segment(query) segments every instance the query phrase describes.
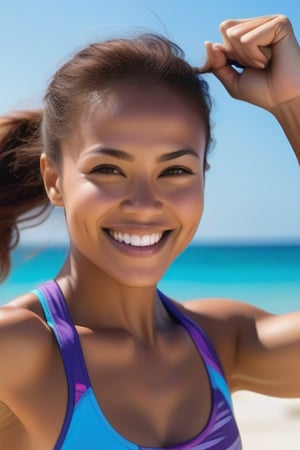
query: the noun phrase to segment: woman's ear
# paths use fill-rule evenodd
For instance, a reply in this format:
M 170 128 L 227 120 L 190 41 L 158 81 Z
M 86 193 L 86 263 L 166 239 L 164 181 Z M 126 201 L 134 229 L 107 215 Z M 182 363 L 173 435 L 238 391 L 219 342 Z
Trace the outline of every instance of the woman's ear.
M 56 206 L 64 206 L 62 193 L 61 188 L 61 181 L 59 172 L 56 166 L 48 156 L 44 152 L 40 159 L 40 168 L 46 192 L 51 203 Z

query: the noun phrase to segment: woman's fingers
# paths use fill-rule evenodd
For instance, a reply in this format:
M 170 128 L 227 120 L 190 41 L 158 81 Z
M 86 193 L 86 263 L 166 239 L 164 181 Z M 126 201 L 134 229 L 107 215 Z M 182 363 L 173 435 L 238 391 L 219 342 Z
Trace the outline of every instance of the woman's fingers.
M 270 49 L 264 51 L 271 43 L 273 37 L 272 32 L 274 29 L 273 20 L 278 16 L 272 16 L 270 17 L 262 17 L 253 19 L 239 20 L 227 20 L 221 23 L 220 29 L 224 42 L 224 47 L 227 54 L 231 59 L 235 59 L 245 66 L 260 67 L 266 66 L 269 61 L 271 52 Z
M 220 26 L 223 42 L 222 44 L 206 43 L 207 61 L 201 71 L 210 71 L 214 73 L 233 97 L 255 104 L 270 110 L 277 104 L 287 101 L 300 94 L 300 50 L 290 22 L 284 15 L 272 16 L 238 20 L 225 20 Z M 228 61 L 235 61 L 246 69 L 241 72 L 228 65 Z
M 206 41 L 205 43 L 206 55 L 206 60 L 205 65 L 200 68 L 199 67 L 199 72 L 203 73 L 213 71 L 217 69 L 226 65 L 227 61 L 226 56 L 224 52 L 221 48 L 219 50 L 218 44 L 214 44 L 210 41 Z

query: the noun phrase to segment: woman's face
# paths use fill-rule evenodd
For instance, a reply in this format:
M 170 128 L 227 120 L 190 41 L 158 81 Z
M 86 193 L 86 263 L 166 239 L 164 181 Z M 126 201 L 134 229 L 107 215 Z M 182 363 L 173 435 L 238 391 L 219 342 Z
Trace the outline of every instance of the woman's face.
M 174 258 L 188 245 L 196 230 L 203 211 L 203 165 L 206 137 L 200 115 L 186 98 L 161 85 L 123 85 L 115 87 L 95 101 L 81 117 L 71 134 L 62 144 L 62 167 L 59 181 L 71 244 L 71 250 L 78 263 L 89 263 L 103 274 L 126 286 L 147 286 L 156 284 L 160 279 Z

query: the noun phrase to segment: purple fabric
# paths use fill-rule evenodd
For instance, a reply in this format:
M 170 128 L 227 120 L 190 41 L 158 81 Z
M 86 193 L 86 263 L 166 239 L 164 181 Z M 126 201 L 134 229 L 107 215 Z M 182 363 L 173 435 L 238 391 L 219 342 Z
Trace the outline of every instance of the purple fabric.
M 182 314 L 178 308 L 164 294 L 159 291 L 159 295 L 164 304 L 166 308 L 176 321 L 184 325 L 189 333 L 205 363 L 212 367 L 223 376 L 225 376 L 221 368 L 221 364 L 217 355 L 211 343 L 203 332 L 201 328 L 187 316 Z
M 54 281 L 49 281 L 40 287 L 46 298 L 54 320 L 57 326 L 56 329 L 60 336 L 60 340 L 62 341 L 62 346 L 61 350 L 63 354 L 63 359 L 70 372 L 76 388 L 75 405 L 89 386 L 90 386 L 90 382 L 86 367 L 78 334 L 73 324 L 62 292 L 58 284 Z
M 78 334 L 73 324 L 62 292 L 58 284 L 54 281 L 50 281 L 38 287 L 43 295 L 52 317 L 53 321 L 47 320 L 48 324 L 52 329 L 57 341 L 65 369 L 68 388 L 68 400 L 67 409 L 62 429 L 56 444 L 54 450 L 60 450 L 69 428 L 72 418 L 74 408 L 84 393 L 91 385 L 87 371 Z

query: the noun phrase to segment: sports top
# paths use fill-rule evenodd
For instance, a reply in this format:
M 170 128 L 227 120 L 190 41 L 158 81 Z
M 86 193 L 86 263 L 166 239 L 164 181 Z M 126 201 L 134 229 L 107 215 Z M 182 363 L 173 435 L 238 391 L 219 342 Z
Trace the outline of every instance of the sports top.
M 178 309 L 166 296 L 159 292 L 160 299 L 167 311 L 174 320 L 186 329 L 203 359 L 210 380 L 212 404 L 208 421 L 204 429 L 194 438 L 186 442 L 164 448 L 153 448 L 140 446 L 120 435 L 107 420 L 100 407 L 93 392 L 86 366 L 78 334 L 72 322 L 63 294 L 56 281 L 49 281 L 34 291 L 40 302 L 44 312 L 45 318 L 54 335 L 63 360 L 68 386 L 68 400 L 67 409 L 63 425 L 55 446 L 53 450 L 81 450 L 85 449 L 122 450 L 215 450 L 241 450 L 242 448 L 239 434 L 232 410 L 232 405 L 230 395 L 219 360 L 213 348 L 206 335 L 198 325 Z

